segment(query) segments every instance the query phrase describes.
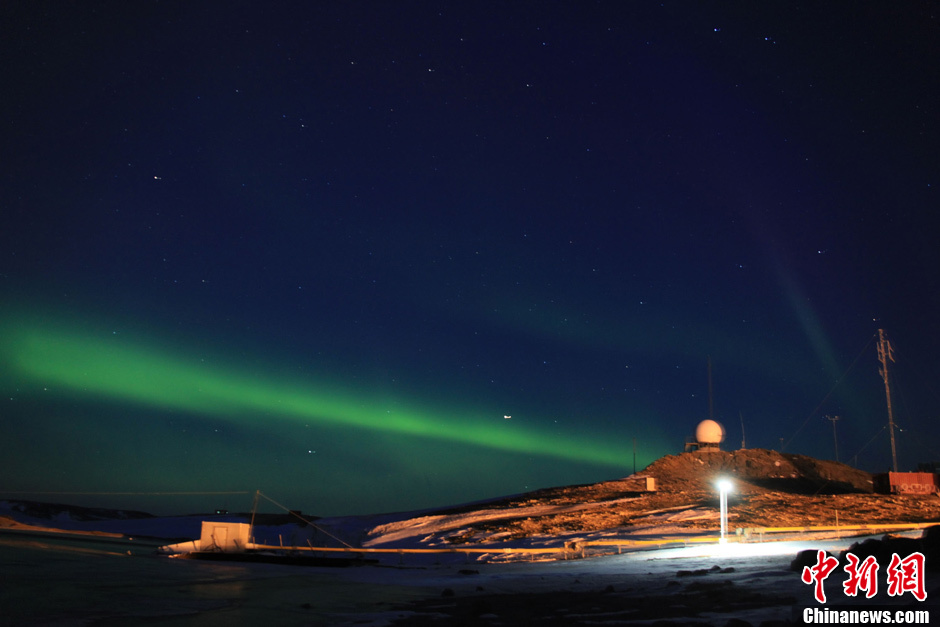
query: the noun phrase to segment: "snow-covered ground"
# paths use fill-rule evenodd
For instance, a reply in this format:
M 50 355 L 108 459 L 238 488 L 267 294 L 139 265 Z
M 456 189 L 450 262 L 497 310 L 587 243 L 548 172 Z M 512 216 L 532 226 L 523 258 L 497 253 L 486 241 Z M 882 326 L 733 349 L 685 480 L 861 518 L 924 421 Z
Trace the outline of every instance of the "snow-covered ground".
M 472 535 L 468 535 L 469 530 L 479 527 L 482 522 L 507 520 L 506 510 L 481 510 L 449 515 L 439 515 L 408 517 L 375 526 L 368 530 L 363 546 L 372 547 L 392 546 L 406 548 L 449 546 L 448 538 L 455 535 L 470 539 L 473 543 L 496 542 L 505 543 L 507 533 L 497 528 L 491 532 L 475 531 Z M 520 547 L 562 546 L 573 541 L 587 542 L 616 539 L 649 541 L 653 535 L 665 540 L 696 536 L 701 534 L 682 528 L 682 524 L 691 521 L 713 520 L 718 526 L 718 513 L 707 508 L 681 507 L 668 511 L 652 512 L 637 524 L 626 527 L 590 532 L 575 532 L 546 535 L 534 535 L 522 540 L 517 540 L 511 544 Z M 563 510 L 574 511 L 582 508 L 575 506 L 556 507 L 546 506 L 533 506 L 510 510 L 516 518 L 543 516 Z M 332 521 L 326 520 L 322 524 L 329 525 Z
M 454 546 L 449 538 L 488 522 L 542 516 L 563 511 L 575 511 L 588 507 L 584 505 L 538 505 L 529 507 L 468 509 L 459 513 L 443 514 L 412 512 L 316 519 L 307 527 L 295 524 L 274 526 L 258 525 L 254 531 L 259 543 L 308 546 L 308 541 L 317 546 L 341 546 L 331 536 L 349 545 L 370 548 L 437 548 Z M 216 514 L 189 516 L 94 520 L 75 520 L 66 511 L 51 519 L 33 517 L 18 511 L 9 501 L 0 501 L 0 528 L 14 523 L 36 527 L 83 533 L 96 532 L 116 534 L 134 538 L 199 539 L 202 521 L 247 522 L 246 516 Z M 476 532 L 470 540 L 476 546 L 490 542 L 499 542 L 501 547 L 517 548 L 555 546 L 563 548 L 565 543 L 577 540 L 601 540 L 615 538 L 648 540 L 651 536 L 674 539 L 701 534 L 683 529 L 682 524 L 689 521 L 714 520 L 717 528 L 718 513 L 709 508 L 682 507 L 651 513 L 631 527 L 594 532 L 545 535 L 507 542 L 503 531 Z
M 383 524 L 379 524 L 368 531 L 369 536 L 362 546 L 386 545 L 411 540 L 417 537 L 438 537 L 445 532 L 456 533 L 471 526 L 491 521 L 499 521 L 542 516 L 552 514 L 573 512 L 591 508 L 593 504 L 542 505 L 508 508 L 491 508 L 461 512 L 454 514 L 419 516 L 407 514 L 399 519 Z M 633 500 L 633 498 L 625 498 L 605 502 L 606 505 L 613 505 L 619 502 Z M 479 536 L 478 540 L 493 540 L 492 536 Z M 329 524 L 328 520 L 323 524 Z
M 389 625 L 438 615 L 445 623 L 463 620 L 472 624 L 517 624 L 530 618 L 572 624 L 643 624 L 661 620 L 720 625 L 735 617 L 756 625 L 765 620 L 790 620 L 794 609 L 813 604 L 813 592 L 788 565 L 799 550 L 822 549 L 837 554 L 859 538 L 717 544 L 717 531 L 712 542 L 683 544 L 693 534 L 682 523 L 717 518 L 708 508 L 676 508 L 650 513 L 640 526 L 593 533 L 534 537 L 498 543 L 500 548 L 564 548 L 565 543 L 618 539 L 662 542 L 662 548 L 648 545 L 611 554 L 583 559 L 569 552 L 563 560 L 517 555 L 507 564 L 500 553 L 382 554 L 383 565 L 346 568 L 315 568 L 263 564 L 211 563 L 150 557 L 160 540 L 141 542 L 129 538 L 197 539 L 204 518 L 244 523 L 244 518 L 226 516 L 80 521 L 63 514 L 52 520 L 32 519 L 0 503 L 8 530 L 15 520 L 24 530 L 0 533 L 2 624 L 85 625 L 108 620 L 129 624 Z M 291 525 L 257 528 L 258 540 L 303 546 L 309 538 L 324 542 L 332 534 L 354 545 L 396 549 L 449 547 L 449 536 L 507 515 L 496 508 L 468 509 L 459 513 L 435 514 L 426 512 L 320 519 L 316 528 Z M 859 603 L 841 594 L 841 572 L 826 583 L 832 606 Z M 118 535 L 75 537 L 37 532 L 28 526 L 54 527 L 69 532 L 102 532 Z M 536 517 L 542 510 L 537 506 L 515 509 L 510 513 Z M 929 606 L 938 587 L 928 578 Z M 493 538 L 478 534 L 475 547 Z

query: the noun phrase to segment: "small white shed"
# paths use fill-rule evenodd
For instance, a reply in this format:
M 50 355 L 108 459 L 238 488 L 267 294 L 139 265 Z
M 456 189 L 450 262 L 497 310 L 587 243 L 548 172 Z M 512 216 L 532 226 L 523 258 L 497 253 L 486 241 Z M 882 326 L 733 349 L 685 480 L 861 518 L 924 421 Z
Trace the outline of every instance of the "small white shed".
M 239 523 L 203 521 L 199 546 L 200 551 L 240 552 L 247 548 L 251 526 L 246 523 Z
M 626 489 L 639 492 L 653 492 L 657 491 L 656 478 L 644 475 L 630 475 L 623 480 Z

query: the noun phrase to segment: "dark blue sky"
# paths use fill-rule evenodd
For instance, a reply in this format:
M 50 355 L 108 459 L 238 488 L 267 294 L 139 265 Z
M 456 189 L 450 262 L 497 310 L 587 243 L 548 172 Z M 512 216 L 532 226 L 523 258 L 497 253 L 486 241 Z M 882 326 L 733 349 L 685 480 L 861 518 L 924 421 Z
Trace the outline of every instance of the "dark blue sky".
M 707 358 L 713 362 L 715 416 L 726 425 L 728 449 L 746 445 L 833 458 L 832 415 L 838 415 L 839 455 L 867 470 L 885 470 L 890 462 L 884 392 L 871 339 L 883 327 L 893 346 L 900 465 L 940 459 L 937 422 L 940 139 L 940 8 L 936 2 L 732 3 L 669 2 L 281 3 L 85 2 L 9 4 L 0 9 L 5 163 L 0 173 L 0 309 L 3 447 L 1 496 L 27 492 L 135 492 L 261 490 L 308 512 L 339 514 L 439 505 L 542 487 L 609 479 L 632 472 L 634 437 L 639 467 L 677 451 L 708 411 Z M 153 511 L 216 506 L 216 497 L 59 495 L 55 500 L 128 503 Z M 217 385 L 243 400 L 220 402 L 205 390 Z M 162 375 L 182 371 L 193 388 Z

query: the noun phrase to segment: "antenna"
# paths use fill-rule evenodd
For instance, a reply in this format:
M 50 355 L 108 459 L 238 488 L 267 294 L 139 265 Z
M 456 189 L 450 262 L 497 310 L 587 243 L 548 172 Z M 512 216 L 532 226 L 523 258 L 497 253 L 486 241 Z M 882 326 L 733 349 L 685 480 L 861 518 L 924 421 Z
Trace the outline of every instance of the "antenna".
M 745 428 L 744 430 L 743 412 L 739 411 L 739 416 L 741 424 L 742 437 L 741 446 L 742 449 L 746 449 Z
M 634 436 L 633 441 L 633 473 L 635 476 L 636 472 L 636 439 Z
M 888 366 L 887 361 L 894 362 L 893 348 L 888 340 L 887 340 L 883 329 L 878 329 L 879 338 L 878 351 L 878 355 L 881 365 L 880 373 L 883 379 L 885 386 L 888 416 L 889 420 L 889 430 L 892 454 L 893 471 L 898 473 L 898 467 L 895 436 L 895 426 L 894 422 L 889 381 Z
M 839 462 L 838 444 L 836 432 L 836 421 L 838 421 L 840 417 L 838 415 L 832 416 L 827 415 L 825 418 L 831 421 L 833 426 L 833 432 L 835 451 L 835 461 Z
M 248 537 L 250 542 L 254 542 L 253 536 L 255 517 L 261 493 L 259 488 L 255 493 L 253 500 L 251 520 L 250 521 Z

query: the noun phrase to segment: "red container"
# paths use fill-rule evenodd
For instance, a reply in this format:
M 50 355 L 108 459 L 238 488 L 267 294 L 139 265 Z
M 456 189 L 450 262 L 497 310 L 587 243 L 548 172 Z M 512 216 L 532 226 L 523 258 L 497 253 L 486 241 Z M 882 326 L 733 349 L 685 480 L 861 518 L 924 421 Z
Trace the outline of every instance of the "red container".
M 873 487 L 876 492 L 886 494 L 930 494 L 938 492 L 938 482 L 936 473 L 920 472 L 905 472 L 899 473 L 890 472 L 873 475 Z

